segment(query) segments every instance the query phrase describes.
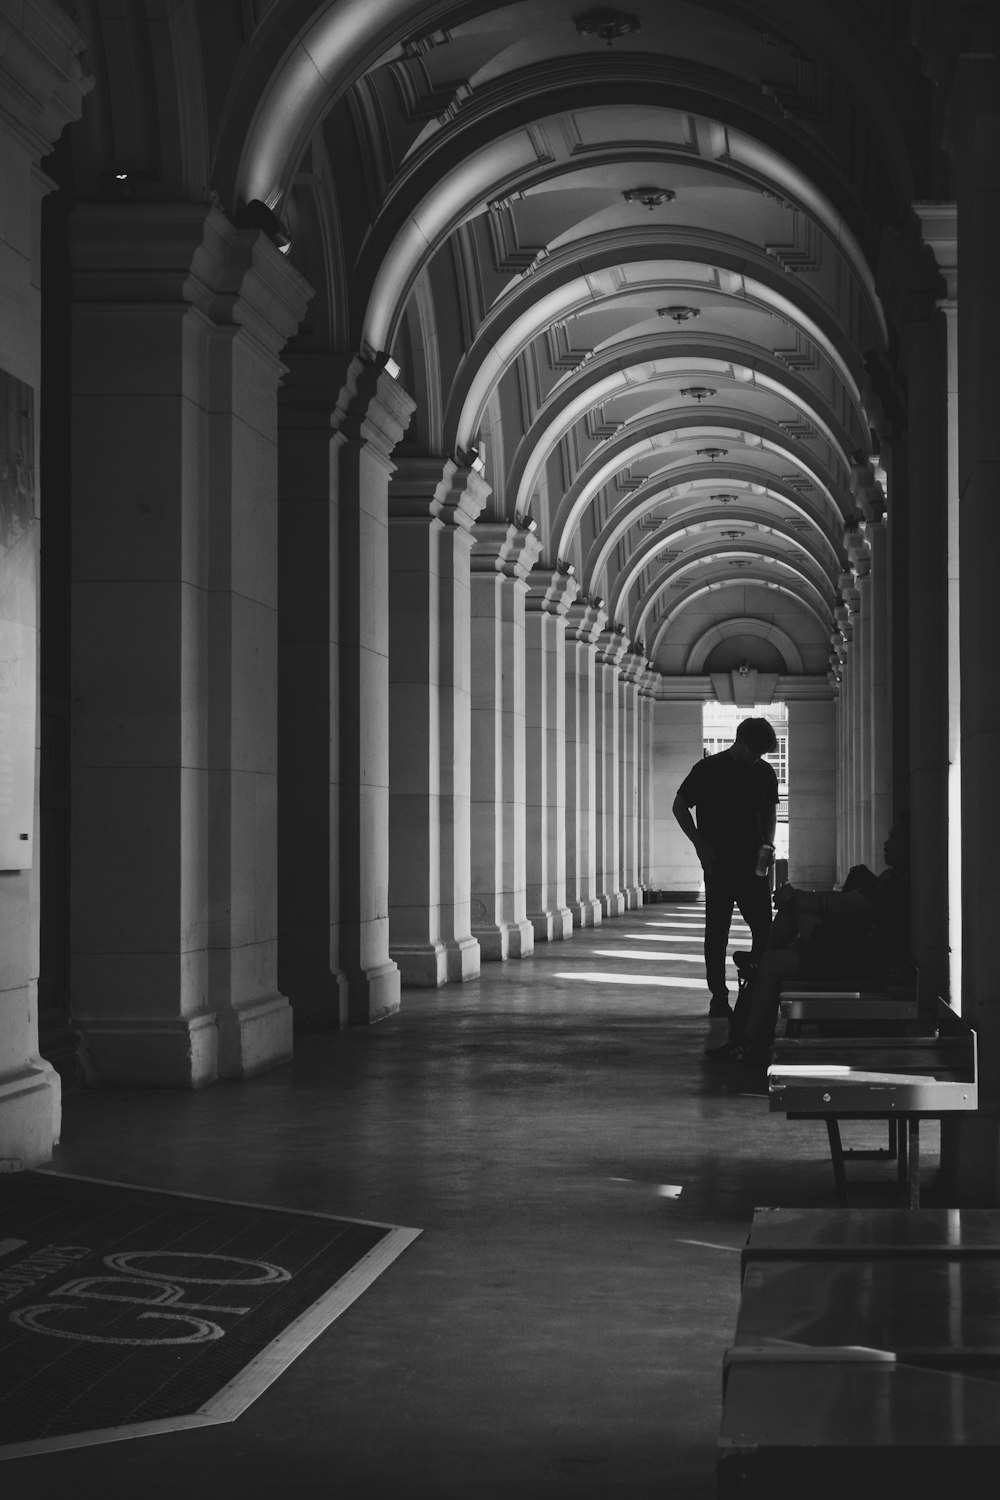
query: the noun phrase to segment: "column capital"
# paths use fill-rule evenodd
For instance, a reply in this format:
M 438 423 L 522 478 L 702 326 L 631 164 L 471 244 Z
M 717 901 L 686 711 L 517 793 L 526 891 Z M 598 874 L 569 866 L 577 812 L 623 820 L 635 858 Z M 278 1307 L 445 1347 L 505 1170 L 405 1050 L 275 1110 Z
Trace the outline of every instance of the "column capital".
M 525 608 L 532 613 L 542 613 L 564 616 L 580 592 L 580 584 L 575 577 L 557 570 L 551 572 L 543 571 L 533 574 L 529 582 Z
M 667 675 L 656 671 L 655 694 L 658 701 L 684 702 L 703 702 L 713 697 L 713 685 L 710 675 Z
M 511 523 L 476 523 L 473 530 L 472 573 L 478 575 L 494 573 L 511 578 L 526 579 L 541 553 L 541 542 L 535 533 L 524 530 Z
M 619 633 L 612 629 L 606 629 L 601 632 L 597 643 L 598 647 L 597 658 L 599 664 L 612 666 L 618 668 L 629 646 L 629 639 L 623 632 Z
M 443 460 L 439 457 L 407 454 L 397 457 L 389 494 L 389 516 L 395 518 L 438 520 L 444 525 L 470 533 L 490 494 L 490 487 L 477 472 L 453 459 Z
M 639 697 L 654 699 L 658 696 L 658 689 L 661 678 L 660 672 L 646 661 L 638 679 L 639 685 Z
M 567 639 L 579 641 L 588 645 L 593 645 L 607 625 L 607 614 L 601 607 L 591 604 L 578 596 L 568 607 L 566 613 L 566 629 Z
M 912 207 L 919 221 L 922 240 L 931 250 L 938 270 L 946 284 L 948 300 L 955 301 L 958 294 L 958 248 L 957 203 L 953 201 L 939 201 L 921 200 L 913 203 Z
M 69 222 L 74 300 L 78 306 L 120 307 L 124 315 L 131 317 L 136 306 L 196 309 L 217 326 L 231 325 L 250 335 L 275 359 L 298 328 L 313 292 L 307 281 L 289 264 L 261 230 L 238 229 L 211 203 L 87 203 L 74 209 Z
M 336 400 L 332 427 L 342 441 L 358 445 L 368 445 L 386 464 L 390 462 L 394 449 L 403 436 L 416 403 L 382 365 L 357 354 L 350 361 L 343 386 Z
M 622 680 L 630 684 L 638 684 L 647 665 L 645 656 L 631 648 L 627 648 L 622 658 L 620 666 L 620 673 Z
M 861 461 L 853 464 L 851 485 L 852 493 L 858 502 L 861 509 L 862 520 L 866 521 L 881 519 L 885 512 L 886 505 L 884 492 L 870 460 L 862 456 Z
M 0 35 L 4 41 L 0 55 L 0 120 L 8 133 L 19 139 L 36 161 L 49 153 L 67 125 L 80 118 L 85 95 L 94 87 L 95 79 L 85 72 L 79 58 L 89 43 L 75 23 L 54 4 L 40 4 L 35 0 L 0 0 Z M 12 31 L 17 39 L 13 45 L 10 40 Z

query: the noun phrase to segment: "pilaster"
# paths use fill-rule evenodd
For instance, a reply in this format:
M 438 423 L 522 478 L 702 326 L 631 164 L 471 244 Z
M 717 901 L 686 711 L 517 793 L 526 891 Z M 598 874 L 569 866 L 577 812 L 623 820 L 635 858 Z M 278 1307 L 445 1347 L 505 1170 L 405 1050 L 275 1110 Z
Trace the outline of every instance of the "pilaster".
M 620 722 L 619 731 L 620 866 L 627 909 L 634 909 L 642 905 L 642 891 L 639 867 L 640 772 L 639 757 L 639 686 L 646 664 L 642 654 L 628 650 L 622 658 L 619 677 Z
M 566 618 L 566 843 L 567 901 L 575 927 L 592 927 L 601 923 L 602 912 L 597 889 L 597 837 L 595 789 L 596 677 L 596 640 L 608 622 L 605 612 L 595 605 L 576 600 L 568 608 Z
M 560 572 L 544 573 L 540 571 L 531 576 L 526 599 L 525 705 L 526 719 L 526 836 L 527 912 L 537 941 L 561 940 L 572 935 L 573 921 L 566 897 L 566 751 L 565 616 L 580 590 L 574 577 Z
M 297 1029 L 337 1029 L 348 1024 L 347 980 L 340 968 L 340 780 L 339 710 L 340 688 L 339 567 L 339 492 L 331 483 L 333 403 L 346 378 L 349 362 L 346 356 L 295 353 L 288 361 L 289 369 L 279 395 L 279 431 L 278 834 L 279 986 L 291 1001 Z
M 400 969 L 403 985 L 432 985 L 473 978 L 480 972 L 480 948 L 471 931 L 470 794 L 471 679 L 470 572 L 472 529 L 490 491 L 479 475 L 451 460 L 407 456 L 401 459 L 390 486 L 390 953 Z
M 400 972 L 389 951 L 389 610 L 388 485 L 393 469 L 391 454 L 406 428 L 415 403 L 383 366 L 359 357 L 352 360 L 335 408 L 333 479 L 340 517 L 339 617 L 341 690 L 340 713 L 340 844 L 341 966 L 347 980 L 349 1023 L 369 1024 L 399 1009 Z
M 534 950 L 534 928 L 527 918 L 526 898 L 525 715 L 525 599 L 528 575 L 540 555 L 541 545 L 535 534 L 510 524 L 490 522 L 475 526 L 471 565 L 472 634 L 472 734 L 471 825 L 472 847 L 472 932 L 479 942 L 483 958 L 493 960 L 527 956 Z
M 291 1056 L 291 1011 L 277 984 L 276 834 L 277 830 L 277 385 L 283 369 L 277 356 L 303 315 L 311 289 L 260 232 L 238 229 L 205 204 L 94 205 L 75 210 L 71 226 L 74 279 L 74 423 L 73 722 L 73 1015 L 84 1036 L 83 1061 L 94 1081 L 198 1085 L 219 1076 L 248 1076 Z
M 621 865 L 620 834 L 621 805 L 620 801 L 619 668 L 628 645 L 627 639 L 620 629 L 611 628 L 602 632 L 598 640 L 597 663 L 597 713 L 596 736 L 597 759 L 596 788 L 598 859 L 598 890 L 604 917 L 620 916 L 627 908 Z

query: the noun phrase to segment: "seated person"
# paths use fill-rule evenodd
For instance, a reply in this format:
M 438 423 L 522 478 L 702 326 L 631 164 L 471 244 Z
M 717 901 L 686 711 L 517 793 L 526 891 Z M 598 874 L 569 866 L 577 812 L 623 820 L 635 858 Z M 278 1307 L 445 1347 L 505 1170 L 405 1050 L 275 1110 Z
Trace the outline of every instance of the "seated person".
M 879 877 L 862 864 L 851 869 L 840 890 L 822 891 L 799 890 L 790 885 L 781 886 L 774 894 L 776 914 L 766 948 L 760 960 L 747 1013 L 734 1021 L 728 1043 L 707 1053 L 720 1059 L 737 1058 L 764 1063 L 773 1040 L 782 980 L 791 976 L 826 978 L 883 978 L 909 957 L 909 841 L 906 820 L 901 818 L 892 826 L 883 847 L 887 868 Z

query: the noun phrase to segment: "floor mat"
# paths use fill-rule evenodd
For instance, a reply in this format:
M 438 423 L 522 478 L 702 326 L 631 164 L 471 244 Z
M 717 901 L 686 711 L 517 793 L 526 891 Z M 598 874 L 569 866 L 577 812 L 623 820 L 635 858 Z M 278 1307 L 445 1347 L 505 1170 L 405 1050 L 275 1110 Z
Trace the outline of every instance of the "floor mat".
M 234 1420 L 420 1233 L 403 1227 L 220 1201 L 30 1171 L 0 1178 L 0 1458 Z

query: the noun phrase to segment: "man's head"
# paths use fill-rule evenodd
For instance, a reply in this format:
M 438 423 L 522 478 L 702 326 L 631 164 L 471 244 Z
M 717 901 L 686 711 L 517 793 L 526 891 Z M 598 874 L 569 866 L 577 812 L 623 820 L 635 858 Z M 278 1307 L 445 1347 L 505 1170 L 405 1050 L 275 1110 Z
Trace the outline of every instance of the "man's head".
M 764 755 L 775 751 L 777 747 L 777 738 L 772 725 L 765 717 L 744 719 L 739 725 L 736 732 L 735 744 L 752 758 L 759 759 Z

